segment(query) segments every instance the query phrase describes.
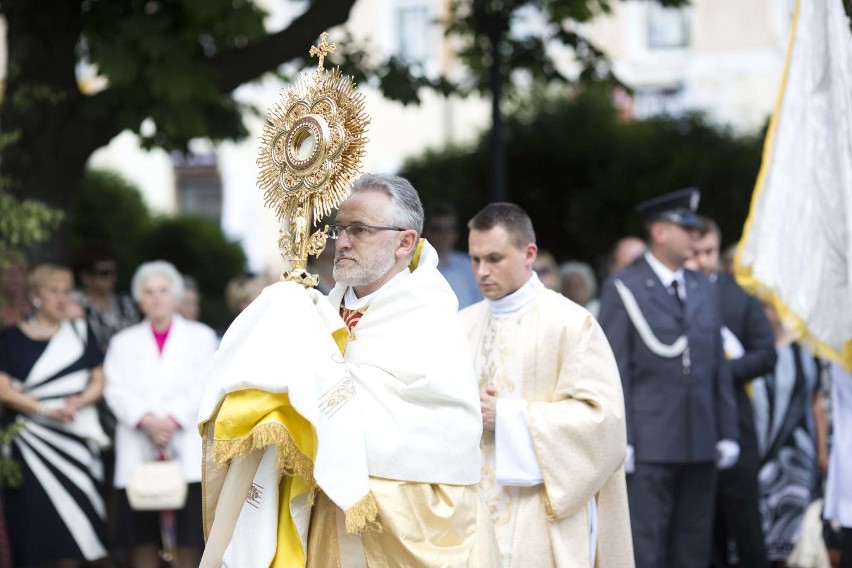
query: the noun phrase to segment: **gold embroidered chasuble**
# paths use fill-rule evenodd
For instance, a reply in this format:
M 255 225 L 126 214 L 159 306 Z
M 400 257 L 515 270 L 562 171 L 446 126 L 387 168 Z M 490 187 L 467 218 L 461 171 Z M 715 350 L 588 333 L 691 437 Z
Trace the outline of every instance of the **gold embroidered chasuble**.
M 617 367 L 605 336 L 591 314 L 553 291 L 541 289 L 531 304 L 515 315 L 493 318 L 485 301 L 461 311 L 480 387 L 492 386 L 498 389 L 498 395 L 526 400 L 529 430 L 544 483 L 533 487 L 502 487 L 496 482 L 494 432 L 486 432 L 482 439 L 483 471 L 480 490 L 491 512 L 504 561 L 503 568 L 550 567 L 589 567 L 590 561 L 588 499 L 595 497 L 597 508 L 597 531 L 596 566 L 602 568 L 630 568 L 634 565 L 623 463 L 626 447 L 623 400 Z

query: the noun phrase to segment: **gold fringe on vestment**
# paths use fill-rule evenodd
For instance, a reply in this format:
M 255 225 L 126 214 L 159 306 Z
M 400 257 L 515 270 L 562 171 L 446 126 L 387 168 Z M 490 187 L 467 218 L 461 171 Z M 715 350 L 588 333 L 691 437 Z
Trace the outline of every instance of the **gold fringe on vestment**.
M 368 529 L 374 530 L 378 532 L 382 531 L 381 524 L 377 521 L 378 513 L 378 506 L 372 492 L 368 492 L 365 496 L 349 509 L 345 511 L 345 527 L 348 534 L 359 534 Z
M 236 439 L 218 439 L 214 441 L 213 453 L 214 463 L 218 466 L 224 465 L 234 459 L 244 457 L 256 450 L 263 449 L 273 445 L 277 447 L 276 468 L 280 471 L 300 477 L 312 487 L 317 487 L 313 474 L 313 460 L 300 450 L 287 428 L 277 423 L 267 423 L 255 427 L 247 437 Z

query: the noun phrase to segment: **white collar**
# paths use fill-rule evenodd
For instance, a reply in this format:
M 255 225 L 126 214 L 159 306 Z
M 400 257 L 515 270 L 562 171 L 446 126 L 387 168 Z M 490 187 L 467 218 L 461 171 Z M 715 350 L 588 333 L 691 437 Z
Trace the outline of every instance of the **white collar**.
M 395 286 L 411 275 L 410 269 L 406 267 L 378 289 L 372 293 L 360 298 L 357 297 L 352 287 L 348 287 L 344 295 L 344 307 L 351 310 L 356 310 L 367 306 L 383 291 Z
M 488 307 L 492 315 L 496 317 L 504 317 L 514 315 L 532 303 L 539 291 L 544 289 L 544 286 L 539 279 L 536 273 L 532 272 L 530 279 L 516 291 L 501 298 L 496 300 L 485 299 Z
M 674 280 L 678 281 L 680 289 L 685 292 L 684 285 L 685 284 L 683 267 L 679 267 L 675 272 L 671 270 L 650 253 L 650 251 L 645 251 L 645 258 L 648 263 L 660 280 L 664 287 L 668 290 Z

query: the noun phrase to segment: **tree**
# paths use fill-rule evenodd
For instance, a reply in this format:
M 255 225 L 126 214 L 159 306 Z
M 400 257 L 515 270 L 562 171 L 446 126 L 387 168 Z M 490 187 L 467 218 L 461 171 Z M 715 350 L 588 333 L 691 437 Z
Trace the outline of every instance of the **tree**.
M 147 118 L 154 128 L 141 134 L 144 145 L 183 150 L 191 138 L 204 137 L 219 140 L 244 136 L 240 107 L 231 94 L 235 88 L 306 54 L 307 47 L 326 29 L 344 23 L 355 0 L 328 0 L 311 2 L 304 13 L 283 30 L 267 33 L 263 26 L 263 13 L 254 3 L 242 0 L 61 0 L 0 0 L 0 11 L 6 17 L 8 68 L 0 114 L 3 133 L 16 136 L 15 142 L 0 148 L 0 175 L 8 180 L 8 192 L 19 198 L 34 198 L 66 213 L 66 222 L 57 232 L 44 258 L 67 259 L 74 207 L 79 194 L 85 165 L 90 155 L 125 129 L 140 133 Z M 75 72 L 82 61 L 95 64 L 109 85 L 94 95 L 80 92 Z
M 603 52 L 580 33 L 578 25 L 611 11 L 614 0 L 551 0 L 543 2 L 535 0 L 452 0 L 447 31 L 461 46 L 457 55 L 472 72 L 467 78 L 469 88 L 490 93 L 492 104 L 492 126 L 490 134 L 490 201 L 505 201 L 507 194 L 506 178 L 507 174 L 503 120 L 501 106 L 504 88 L 512 89 L 513 81 L 508 80 L 515 75 L 517 85 L 533 83 L 544 84 L 554 82 L 571 83 L 572 79 L 561 69 L 558 61 L 551 55 L 556 47 L 564 47 L 572 52 L 580 65 L 579 81 L 586 84 L 600 82 L 617 83 Z M 513 25 L 522 15 L 536 10 L 544 25 L 533 26 L 534 33 L 513 31 Z M 678 6 L 688 3 L 688 0 L 656 0 L 664 6 Z M 525 80 L 517 81 L 517 75 L 522 75 Z
M 260 7 L 249 0 L 0 0 L 0 9 L 7 22 L 8 71 L 0 113 L 2 132 L 14 134 L 18 141 L 0 149 L 0 173 L 10 181 L 8 189 L 14 196 L 35 198 L 66 213 L 66 221 L 43 256 L 66 259 L 74 208 L 88 156 L 125 129 L 139 134 L 145 146 L 184 150 L 191 138 L 232 139 L 246 135 L 241 116 L 244 110 L 231 96 L 235 88 L 278 69 L 283 63 L 304 60 L 308 46 L 326 29 L 345 23 L 355 0 L 311 0 L 303 13 L 284 29 L 266 32 Z M 511 69 L 527 71 L 533 79 L 566 80 L 548 56 L 548 48 L 554 41 L 572 47 L 587 69 L 580 77 L 600 76 L 602 55 L 578 34 L 570 22 L 581 22 L 609 9 L 614 0 L 457 0 L 452 3 L 446 31 L 463 46 L 459 55 L 471 73 L 452 83 L 445 78 L 427 78 L 398 59 L 377 59 L 356 46 L 341 50 L 332 60 L 359 81 L 372 77 L 386 96 L 408 103 L 419 101 L 418 89 L 429 86 L 446 92 L 501 89 Z M 541 36 L 489 35 L 488 21 L 510 23 L 521 10 L 538 4 L 547 18 Z M 74 73 L 81 64 L 93 64 L 107 81 L 106 88 L 95 93 L 82 93 Z M 493 66 L 490 84 L 481 74 L 499 53 L 504 58 Z M 495 94 L 495 117 L 499 118 L 499 94 Z M 670 5 L 683 0 L 663 0 Z
M 75 223 L 72 235 L 72 251 L 77 252 L 93 244 L 107 244 L 110 250 L 115 253 L 118 263 L 119 276 L 118 285 L 122 288 L 129 287 L 130 278 L 142 259 L 138 244 L 155 223 L 155 221 L 143 200 L 138 188 L 116 172 L 107 170 L 87 169 L 84 175 L 81 191 L 76 204 Z
M 142 262 L 163 259 L 173 263 L 179 271 L 197 279 L 202 297 L 202 320 L 215 327 L 221 326 L 231 319 L 224 301 L 225 286 L 230 278 L 245 271 L 246 257 L 238 244 L 229 240 L 218 225 L 210 220 L 189 216 L 174 218 L 152 216 L 144 203 L 137 187 L 115 172 L 107 170 L 87 170 L 77 205 L 77 219 L 73 234 L 74 249 L 79 250 L 90 244 L 106 244 L 117 256 L 119 272 L 119 287 L 125 288 L 129 286 L 131 276 Z
M 534 221 L 539 245 L 553 252 L 560 260 L 577 259 L 593 262 L 606 253 L 616 239 L 629 234 L 643 236 L 643 228 L 633 206 L 642 200 L 683 187 L 698 186 L 702 191 L 701 212 L 717 219 L 728 242 L 737 239 L 744 222 L 760 162 L 762 136 L 739 136 L 727 128 L 715 127 L 699 114 L 626 123 L 621 122 L 608 94 L 601 89 L 580 89 L 574 96 L 558 98 L 539 96 L 524 105 L 525 110 L 515 112 L 507 119 L 508 198 L 525 208 Z M 455 202 L 465 220 L 490 201 L 487 182 L 488 143 L 484 136 L 475 147 L 428 153 L 406 164 L 402 172 L 420 191 L 425 202 L 440 200 Z
M 6 18 L 8 69 L 0 111 L 0 129 L 17 140 L 0 149 L 0 174 L 10 182 L 6 190 L 18 198 L 35 198 L 65 213 L 66 220 L 41 258 L 66 259 L 74 208 L 88 156 L 125 129 L 139 134 L 145 146 L 184 150 L 192 138 L 235 139 L 246 135 L 242 120 L 244 110 L 232 95 L 234 88 L 277 70 L 286 62 L 304 62 L 307 48 L 326 29 L 345 23 L 355 0 L 306 0 L 305 11 L 283 30 L 266 31 L 259 5 L 247 0 L 0 0 L 0 11 Z M 423 87 L 464 94 L 475 91 L 493 94 L 493 152 L 503 144 L 501 100 L 517 96 L 519 85 L 571 81 L 551 55 L 555 46 L 564 46 L 574 53 L 581 66 L 580 81 L 614 81 L 603 53 L 583 37 L 577 25 L 612 9 L 618 0 L 452 0 L 444 26 L 465 71 L 457 77 L 425 77 L 421 71 L 396 58 L 383 59 L 366 55 L 373 50 L 342 39 L 343 48 L 330 60 L 361 83 L 369 79 L 388 97 L 407 103 L 416 103 Z M 108 83 L 98 92 L 81 92 L 75 73 L 81 64 L 93 64 Z M 521 33 L 512 25 L 525 10 L 540 10 L 542 21 L 535 34 Z M 687 0 L 656 0 L 671 6 L 684 4 Z

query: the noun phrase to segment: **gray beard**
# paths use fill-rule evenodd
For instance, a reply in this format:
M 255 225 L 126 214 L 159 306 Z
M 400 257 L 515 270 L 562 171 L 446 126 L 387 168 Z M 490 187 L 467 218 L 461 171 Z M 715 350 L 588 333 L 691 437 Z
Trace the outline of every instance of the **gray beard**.
M 395 239 L 389 239 L 387 244 L 379 250 L 379 252 L 370 258 L 356 261 L 350 266 L 344 267 L 338 266 L 336 257 L 333 267 L 333 277 L 336 283 L 352 287 L 365 286 L 377 281 L 390 271 L 396 260 L 394 253 L 396 246 Z

